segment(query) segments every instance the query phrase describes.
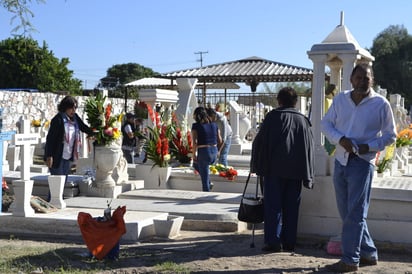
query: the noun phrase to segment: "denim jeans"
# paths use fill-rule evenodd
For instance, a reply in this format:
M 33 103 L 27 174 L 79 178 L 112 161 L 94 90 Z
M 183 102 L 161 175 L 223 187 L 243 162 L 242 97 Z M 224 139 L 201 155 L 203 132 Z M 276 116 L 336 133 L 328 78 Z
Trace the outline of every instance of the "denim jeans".
M 225 141 L 223 145 L 223 147 L 220 153 L 219 159 L 219 163 L 223 165 L 228 166 L 227 158 L 231 144 L 231 136 L 228 136 Z
M 296 244 L 297 230 L 299 210 L 301 199 L 302 181 L 282 178 L 275 176 L 264 176 L 264 240 L 265 244 L 271 245 L 273 246 L 281 244 L 289 248 L 293 248 Z
M 358 265 L 360 257 L 370 259 L 378 259 L 377 249 L 369 233 L 366 221 L 370 202 L 371 187 L 373 176 L 374 166 L 368 162 L 358 157 L 356 157 L 349 160 L 346 166 L 342 166 L 339 162 L 335 160 L 334 181 L 335 192 L 338 210 L 343 223 L 342 232 L 342 261 L 348 264 Z
M 123 156 L 126 160 L 129 163 L 134 164 L 134 157 L 135 155 L 134 150 L 122 149 L 123 155 Z
M 205 191 L 210 191 L 210 182 L 209 169 L 209 165 L 213 164 L 216 160 L 217 156 L 217 146 L 214 146 L 210 147 L 198 148 L 197 153 L 197 169 L 200 175 L 202 183 L 202 190 Z
M 68 175 L 70 170 L 70 165 L 71 161 L 69 160 L 61 159 L 60 163 L 58 168 L 50 168 L 49 170 L 51 175 Z

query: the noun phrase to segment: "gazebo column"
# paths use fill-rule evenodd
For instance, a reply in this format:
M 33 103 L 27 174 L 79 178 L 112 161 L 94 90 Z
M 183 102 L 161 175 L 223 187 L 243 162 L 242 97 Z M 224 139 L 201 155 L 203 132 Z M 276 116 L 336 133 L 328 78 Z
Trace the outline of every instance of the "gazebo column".
M 321 176 L 325 176 L 330 174 L 329 167 L 329 157 L 326 151 L 323 146 L 324 142 L 324 138 L 321 132 L 320 123 L 322 118 L 324 114 L 325 88 L 325 67 L 327 58 L 327 54 L 318 54 L 314 55 L 310 55 L 309 58 L 313 61 L 314 65 L 313 81 L 312 86 L 312 106 L 311 108 L 312 112 L 311 119 L 313 128 L 313 132 L 315 144 L 315 175 Z
M 182 126 L 185 126 L 184 131 L 191 130 L 191 127 L 194 121 L 193 117 L 193 113 L 195 109 L 198 105 L 196 96 L 194 90 L 198 81 L 196 78 L 177 78 L 176 81 L 178 88 L 179 94 L 178 92 L 179 102 L 176 111 L 177 116 L 179 121 L 182 121 Z
M 341 71 L 342 65 L 341 61 L 331 61 L 333 62 L 328 62 L 327 66 L 328 65 L 331 71 L 330 72 L 330 83 L 335 85 L 336 86 L 336 90 L 340 91 L 341 89 L 342 84 L 341 81 Z
M 350 76 L 357 60 L 358 58 L 359 60 L 357 53 L 347 53 L 345 54 L 341 54 L 337 55 L 342 59 L 343 65 L 342 84 L 342 89 L 340 90 L 348 90 L 352 88 L 352 86 L 350 80 Z

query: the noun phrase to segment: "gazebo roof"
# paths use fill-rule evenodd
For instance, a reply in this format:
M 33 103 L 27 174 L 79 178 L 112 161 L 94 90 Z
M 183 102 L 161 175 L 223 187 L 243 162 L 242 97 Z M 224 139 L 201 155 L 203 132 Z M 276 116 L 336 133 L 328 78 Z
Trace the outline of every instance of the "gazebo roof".
M 130 82 L 125 84 L 127 86 L 135 86 L 141 88 L 159 88 L 176 89 L 177 87 L 176 81 L 174 79 L 158 78 L 154 77 L 150 77 L 148 78 L 144 78 Z M 231 82 L 214 82 L 212 83 L 206 83 L 205 85 L 207 89 L 238 89 L 241 87 L 235 83 Z M 197 87 L 203 87 L 204 83 L 198 83 Z
M 206 66 L 197 68 L 175 71 L 160 75 L 160 77 L 169 79 L 186 78 L 197 78 L 199 82 L 207 82 L 211 83 L 226 82 L 231 82 L 236 83 L 243 82 L 247 83 L 272 82 L 299 82 L 312 81 L 313 73 L 314 72 L 310 69 L 286 64 L 255 57 L 250 57 L 244 59 Z

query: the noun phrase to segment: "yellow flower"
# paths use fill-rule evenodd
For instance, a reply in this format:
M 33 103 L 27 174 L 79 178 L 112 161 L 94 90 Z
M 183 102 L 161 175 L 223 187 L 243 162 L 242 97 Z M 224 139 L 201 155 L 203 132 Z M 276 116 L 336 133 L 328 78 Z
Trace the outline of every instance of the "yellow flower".
M 393 157 L 395 149 L 395 143 L 391 145 L 386 147 L 386 151 L 385 155 L 384 160 L 391 160 Z
M 33 120 L 32 119 L 31 125 L 34 127 L 40 127 L 41 125 L 41 120 L 40 119 L 36 120 L 37 119 Z
M 44 128 L 47 129 L 48 129 L 50 125 L 50 121 L 48 119 L 43 125 Z

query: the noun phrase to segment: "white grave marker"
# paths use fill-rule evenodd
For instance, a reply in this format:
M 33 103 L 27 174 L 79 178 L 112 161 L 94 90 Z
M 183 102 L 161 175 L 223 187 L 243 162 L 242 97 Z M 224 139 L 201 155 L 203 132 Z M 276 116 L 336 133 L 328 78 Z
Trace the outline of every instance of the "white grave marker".
M 30 151 L 32 146 L 38 142 L 39 134 L 34 133 L 30 133 L 30 120 L 22 120 L 22 133 L 15 134 L 13 137 L 14 143 L 17 146 L 21 146 L 22 154 L 22 159 L 20 159 L 21 165 L 21 175 L 20 180 L 13 180 L 13 186 L 15 197 L 13 211 L 13 215 L 26 217 L 29 216 L 33 216 L 35 212 L 34 211 L 30 204 L 32 194 L 33 184 L 33 180 L 30 180 L 30 171 L 31 155 Z

